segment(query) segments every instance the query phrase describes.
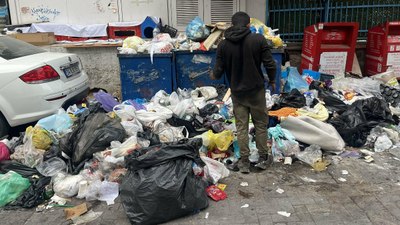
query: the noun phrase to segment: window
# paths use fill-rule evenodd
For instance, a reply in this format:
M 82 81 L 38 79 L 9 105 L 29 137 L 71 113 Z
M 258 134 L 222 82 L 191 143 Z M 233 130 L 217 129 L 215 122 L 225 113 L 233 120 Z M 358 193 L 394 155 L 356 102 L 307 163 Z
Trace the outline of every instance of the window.
M 197 16 L 203 19 L 204 23 L 230 22 L 232 15 L 236 12 L 244 9 L 244 3 L 241 4 L 242 0 L 172 0 L 171 11 L 171 18 L 172 26 L 176 27 L 178 30 L 183 31 L 189 22 Z
M 40 53 L 44 52 L 46 51 L 42 49 L 22 41 L 12 38 L 4 36 L 0 36 L 0 57 L 4 59 L 9 60 L 21 57 Z

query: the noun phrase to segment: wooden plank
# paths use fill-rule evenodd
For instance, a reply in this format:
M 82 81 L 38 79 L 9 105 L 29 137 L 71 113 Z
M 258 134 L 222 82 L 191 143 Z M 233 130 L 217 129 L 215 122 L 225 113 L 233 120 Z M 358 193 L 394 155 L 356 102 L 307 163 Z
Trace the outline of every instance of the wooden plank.
M 83 44 L 79 45 L 75 44 L 71 44 L 67 43 L 69 44 L 60 44 L 52 45 L 57 47 L 72 48 L 87 48 L 104 47 L 122 47 L 122 43 L 110 44 Z
M 230 98 L 231 94 L 231 89 L 229 88 L 226 93 L 224 97 L 223 98 L 223 102 L 225 102 Z
M 209 35 L 209 37 L 205 40 L 203 44 L 204 46 L 207 50 L 208 51 L 214 44 L 222 34 L 224 32 L 221 30 L 217 30 L 215 31 Z

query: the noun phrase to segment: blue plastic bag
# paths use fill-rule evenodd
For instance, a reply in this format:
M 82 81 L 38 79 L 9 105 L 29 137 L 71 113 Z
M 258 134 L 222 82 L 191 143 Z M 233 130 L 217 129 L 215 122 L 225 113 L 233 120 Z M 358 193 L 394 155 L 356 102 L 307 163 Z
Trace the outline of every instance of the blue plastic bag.
M 52 115 L 39 120 L 37 124 L 41 127 L 48 131 L 53 131 L 60 134 L 62 133 L 66 133 L 72 125 L 73 123 L 70 117 L 63 109 L 59 109 L 57 114 Z
M 219 112 L 221 116 L 222 115 L 225 120 L 229 120 L 230 118 L 229 113 L 229 109 L 227 105 L 225 105 L 222 107 L 221 108 Z
M 298 71 L 296 67 L 289 67 L 288 70 L 289 71 L 287 80 L 284 87 L 284 92 L 290 93 L 289 92 L 294 89 L 298 89 L 301 92 L 307 91 L 309 90 L 309 86 L 307 82 L 304 80 L 303 80 Z
M 188 39 L 199 42 L 205 40 L 210 34 L 210 30 L 206 27 L 204 23 L 200 18 L 201 17 L 196 17 L 195 19 L 190 22 L 186 28 L 186 34 Z

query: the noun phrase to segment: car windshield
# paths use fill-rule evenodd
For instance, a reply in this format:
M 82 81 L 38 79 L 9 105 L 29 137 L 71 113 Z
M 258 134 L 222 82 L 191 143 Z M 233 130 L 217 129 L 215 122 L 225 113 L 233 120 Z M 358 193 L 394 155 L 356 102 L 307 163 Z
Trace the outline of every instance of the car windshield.
M 0 56 L 4 59 L 9 60 L 17 58 L 26 56 L 41 53 L 46 51 L 42 49 L 27 43 L 10 37 L 4 36 L 0 36 Z

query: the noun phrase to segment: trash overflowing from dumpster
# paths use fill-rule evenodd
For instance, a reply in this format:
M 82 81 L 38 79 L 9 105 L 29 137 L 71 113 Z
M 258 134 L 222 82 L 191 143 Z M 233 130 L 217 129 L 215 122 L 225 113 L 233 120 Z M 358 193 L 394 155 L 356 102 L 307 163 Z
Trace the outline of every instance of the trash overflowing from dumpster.
M 168 33 L 156 33 L 152 40 L 144 40 L 136 36 L 126 38 L 123 42 L 123 46 L 118 50 L 122 54 L 130 54 L 147 53 L 151 54 L 156 53 L 167 53 L 173 50 L 179 51 L 180 50 L 191 50 L 189 51 L 200 50 L 207 51 L 211 49 L 215 49 L 218 44 L 222 39 L 225 30 L 229 27 L 227 23 L 220 22 L 215 24 L 205 24 L 200 17 L 195 17 L 187 26 L 184 33 L 180 33 L 177 37 L 173 37 Z M 252 33 L 257 33 L 263 35 L 268 40 L 271 47 L 276 48 L 283 47 L 284 43 L 278 34 L 275 34 L 276 30 L 270 28 L 260 21 L 254 18 L 251 18 L 250 29 Z
M 226 87 L 203 86 L 193 89 L 178 88 L 170 94 L 161 89 L 148 99 L 141 98 L 118 100 L 108 93 L 100 91 L 85 99 L 85 103 L 58 110 L 56 114 L 40 119 L 34 126 L 30 126 L 18 137 L 10 137 L 0 140 L 0 206 L 8 209 L 35 208 L 39 211 L 47 210 L 50 204 L 65 205 L 69 198 L 84 199 L 88 201 L 102 201 L 111 206 L 119 196 L 131 224 L 158 224 L 198 212 L 208 207 L 210 198 L 217 202 L 230 197 L 225 190 L 230 188 L 220 182 L 229 178 L 231 171 L 237 171 L 235 167 L 241 156 L 230 89 Z M 399 85 L 391 79 L 384 79 L 380 76 L 369 78 L 356 78 L 344 75 L 330 80 L 315 71 L 304 71 L 302 77 L 296 67 L 288 67 L 278 95 L 266 90 L 265 97 L 269 118 L 269 126 L 264 128 L 268 136 L 268 146 L 274 163 L 287 165 L 300 164 L 317 172 L 323 172 L 332 164 L 340 163 L 340 158 L 351 157 L 362 159 L 369 163 L 373 163 L 372 155 L 387 151 L 399 151 L 400 147 L 400 92 Z M 173 39 L 169 33 L 157 33 L 150 42 L 137 37 L 129 37 L 124 40 L 120 53 L 127 54 L 150 53 L 168 53 L 174 50 L 209 50 L 220 41 L 227 24 L 221 23 L 209 26 L 197 17 L 187 25 L 186 32 Z M 102 213 L 89 210 L 85 204 L 65 209 L 66 217 L 78 224 L 97 219 Z M 256 19 L 251 19 L 250 32 L 262 34 L 275 47 L 282 47 L 283 41 L 272 30 Z M 255 171 L 263 156 L 258 151 L 256 128 L 251 121 L 248 136 L 250 153 L 248 157 Z M 211 58 L 197 56 L 193 58 L 194 63 L 211 63 Z M 252 196 L 250 192 L 240 191 L 241 196 Z M 303 177 L 304 182 L 318 182 L 310 178 Z M 290 217 L 290 213 L 279 211 L 280 215 Z M 241 182 L 242 188 L 250 185 L 246 182 Z M 278 194 L 284 193 L 284 189 L 277 189 Z M 240 208 L 250 207 L 247 203 Z M 346 178 L 339 178 L 342 183 Z
M 218 182 L 229 176 L 229 165 L 235 163 L 240 156 L 236 142 L 236 130 L 234 121 L 232 101 L 228 98 L 224 101 L 213 86 L 206 86 L 193 90 L 179 89 L 171 94 L 161 90 L 150 99 L 134 99 L 118 102 L 110 94 L 100 91 L 84 104 L 74 105 L 51 116 L 41 119 L 34 127 L 29 127 L 20 136 L 1 140 L 0 185 L 2 196 L 0 204 L 6 208 L 32 208 L 48 203 L 51 199 L 75 197 L 89 201 L 97 200 L 112 204 L 119 195 L 131 223 L 151 224 L 164 222 L 205 209 L 208 205 L 208 196 L 217 202 L 229 197 Z M 289 164 L 302 162 L 316 171 L 324 171 L 332 162 L 326 156 L 349 155 L 347 147 L 362 147 L 378 153 L 400 147 L 399 120 L 393 112 L 399 109 L 393 104 L 388 103 L 382 95 L 388 86 L 382 81 L 369 78 L 341 78 L 323 82 L 314 79 L 306 89 L 300 81 L 302 77 L 294 70 L 295 79 L 287 79 L 286 85 L 290 86 L 289 92 L 276 95 L 267 94 L 272 102 L 270 113 L 271 120 L 279 124 L 270 123 L 268 134 L 274 162 Z M 254 141 L 250 139 L 251 161 L 256 163 L 259 157 Z M 351 101 L 346 98 L 347 92 L 354 93 Z M 365 155 L 364 151 L 355 151 L 359 158 Z

